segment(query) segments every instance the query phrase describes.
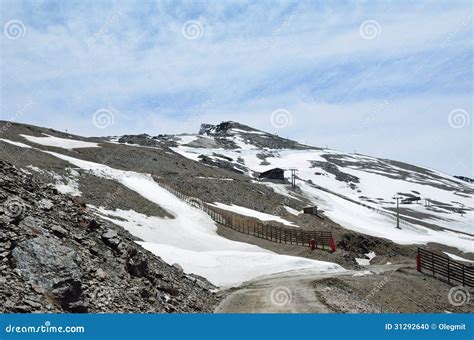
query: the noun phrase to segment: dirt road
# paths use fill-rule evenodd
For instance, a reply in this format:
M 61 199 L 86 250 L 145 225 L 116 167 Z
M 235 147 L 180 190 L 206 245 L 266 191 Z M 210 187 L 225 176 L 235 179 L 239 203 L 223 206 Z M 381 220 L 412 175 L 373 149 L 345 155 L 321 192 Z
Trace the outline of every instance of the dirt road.
M 226 296 L 215 310 L 216 313 L 330 313 L 335 311 L 327 306 L 322 298 L 319 298 L 314 286 L 315 281 L 333 278 L 352 277 L 362 275 L 367 275 L 378 276 L 387 273 L 396 271 L 405 265 L 383 265 L 381 266 L 371 266 L 362 271 L 356 271 L 348 270 L 343 272 L 329 273 L 312 273 L 309 271 L 292 271 L 259 278 L 248 282 L 237 288 L 230 289 L 229 291 L 225 292 Z M 359 308 L 368 312 L 376 312 L 369 301 L 361 301 Z

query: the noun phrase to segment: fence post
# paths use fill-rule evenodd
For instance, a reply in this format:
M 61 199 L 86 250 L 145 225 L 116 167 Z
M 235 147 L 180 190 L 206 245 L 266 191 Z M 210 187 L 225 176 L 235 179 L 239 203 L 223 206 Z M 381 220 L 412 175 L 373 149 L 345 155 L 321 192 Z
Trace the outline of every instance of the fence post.
M 435 254 L 431 253 L 432 267 L 432 274 L 434 277 L 435 273 L 434 260 L 434 255 Z
M 331 234 L 330 242 L 330 246 L 332 251 L 335 252 L 336 252 L 336 245 L 334 240 Z
M 416 257 L 416 270 L 419 272 L 421 272 L 421 261 L 420 254 L 420 250 L 418 247 L 418 253 Z
M 448 283 L 450 283 L 450 259 L 448 256 L 448 263 L 447 267 L 448 275 Z
M 465 285 L 465 265 L 462 265 L 462 283 L 464 287 Z

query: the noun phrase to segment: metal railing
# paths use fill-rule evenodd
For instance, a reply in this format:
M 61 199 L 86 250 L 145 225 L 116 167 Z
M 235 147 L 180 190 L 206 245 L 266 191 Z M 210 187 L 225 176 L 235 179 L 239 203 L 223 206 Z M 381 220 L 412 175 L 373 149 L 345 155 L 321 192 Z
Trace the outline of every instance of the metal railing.
M 160 184 L 160 186 L 187 203 L 203 211 L 210 216 L 213 220 L 221 225 L 228 227 L 238 232 L 277 243 L 299 245 L 330 250 L 336 252 L 336 246 L 331 232 L 327 231 L 308 231 L 296 228 L 277 226 L 218 208 L 203 202 L 200 199 L 188 196 L 164 184 Z

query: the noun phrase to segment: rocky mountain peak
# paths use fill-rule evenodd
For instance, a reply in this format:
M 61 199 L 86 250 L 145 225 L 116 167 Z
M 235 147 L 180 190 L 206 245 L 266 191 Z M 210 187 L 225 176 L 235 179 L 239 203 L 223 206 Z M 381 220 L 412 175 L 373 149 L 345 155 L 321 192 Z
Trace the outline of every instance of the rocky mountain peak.
M 230 130 L 235 129 L 242 131 L 246 131 L 251 132 L 260 131 L 245 125 L 244 125 L 234 121 L 226 121 L 216 125 L 210 124 L 205 123 L 201 125 L 199 133 L 200 135 L 219 136 L 224 136 L 229 135 Z

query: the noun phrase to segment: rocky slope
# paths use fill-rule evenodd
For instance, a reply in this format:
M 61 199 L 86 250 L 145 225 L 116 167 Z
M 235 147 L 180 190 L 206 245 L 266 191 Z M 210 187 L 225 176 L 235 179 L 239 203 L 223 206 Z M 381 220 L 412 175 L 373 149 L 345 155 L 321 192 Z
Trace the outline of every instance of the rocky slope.
M 0 313 L 41 312 L 86 312 L 191 313 L 212 311 L 217 299 L 211 290 L 215 288 L 204 279 L 186 274 L 177 266 L 170 266 L 138 245 L 130 234 L 111 223 L 93 216 L 87 207 L 76 198 L 61 194 L 52 185 L 39 182 L 24 170 L 20 171 L 9 163 L 0 160 Z

